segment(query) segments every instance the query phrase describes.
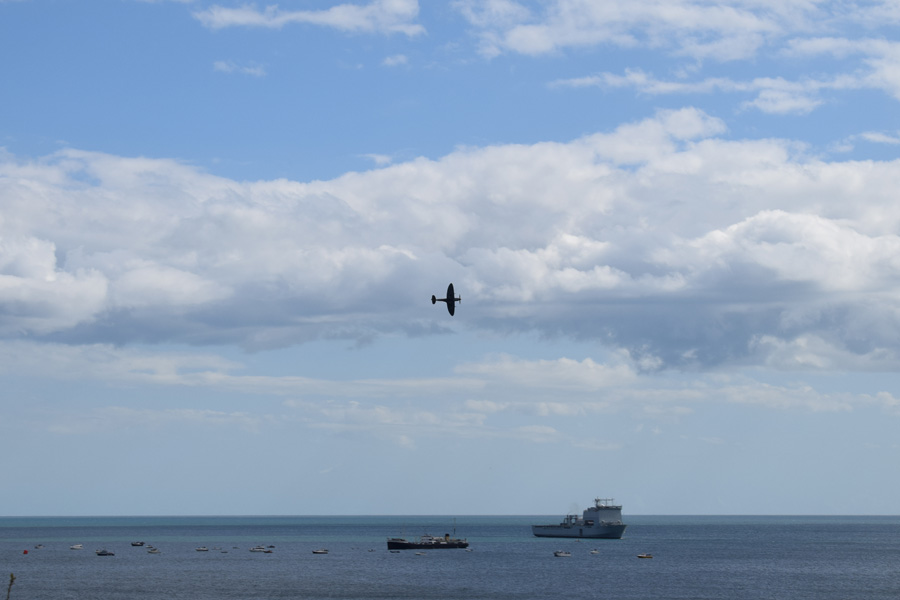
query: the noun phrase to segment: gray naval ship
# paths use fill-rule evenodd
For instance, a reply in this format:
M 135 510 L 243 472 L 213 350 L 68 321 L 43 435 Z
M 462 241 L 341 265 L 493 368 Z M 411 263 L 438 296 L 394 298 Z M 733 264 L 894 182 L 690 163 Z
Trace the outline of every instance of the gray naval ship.
M 595 498 L 595 505 L 584 510 L 581 519 L 573 514 L 567 515 L 559 525 L 532 525 L 532 531 L 535 536 L 542 537 L 621 539 L 626 526 L 621 519 L 621 505 L 615 505 L 612 498 Z

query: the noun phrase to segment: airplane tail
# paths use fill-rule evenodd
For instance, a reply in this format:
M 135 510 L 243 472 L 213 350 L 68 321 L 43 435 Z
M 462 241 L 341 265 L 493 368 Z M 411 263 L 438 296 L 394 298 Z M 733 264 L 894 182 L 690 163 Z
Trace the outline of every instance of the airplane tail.
M 436 300 L 437 301 L 435 294 L 434 296 L 433 294 L 431 298 L 432 304 L 436 304 Z

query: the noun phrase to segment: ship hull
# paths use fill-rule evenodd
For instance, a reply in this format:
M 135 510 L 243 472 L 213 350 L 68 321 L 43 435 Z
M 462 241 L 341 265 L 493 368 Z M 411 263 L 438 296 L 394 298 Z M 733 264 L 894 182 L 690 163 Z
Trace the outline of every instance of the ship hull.
M 621 539 L 627 526 L 622 524 L 620 525 L 570 526 L 568 527 L 557 525 L 532 525 L 533 536 L 542 537 L 569 538 L 602 539 Z
M 452 549 L 467 548 L 469 544 L 464 540 L 445 540 L 422 542 L 409 541 L 404 539 L 389 539 L 387 545 L 389 550 L 422 549 Z

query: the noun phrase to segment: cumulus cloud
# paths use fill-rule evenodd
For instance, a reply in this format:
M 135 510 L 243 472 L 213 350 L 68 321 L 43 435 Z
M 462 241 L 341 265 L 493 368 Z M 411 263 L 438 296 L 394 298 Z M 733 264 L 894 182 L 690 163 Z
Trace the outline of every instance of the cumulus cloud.
M 723 122 L 695 109 L 681 109 L 566 142 L 463 148 L 437 160 L 418 159 L 324 181 L 232 181 L 177 162 L 68 150 L 37 160 L 18 160 L 7 153 L 0 163 L 0 193 L 7 201 L 0 225 L 0 334 L 9 339 L 32 337 L 68 343 L 126 343 L 138 341 L 278 347 L 324 338 L 366 339 L 395 331 L 417 336 L 440 332 L 422 300 L 450 278 L 465 297 L 465 313 L 447 325 L 593 340 L 628 353 L 636 370 L 738 363 L 766 364 L 770 356 L 799 350 L 798 340 L 823 338 L 821 362 L 803 357 L 803 364 L 833 365 L 843 352 L 860 358 L 843 364 L 894 364 L 900 323 L 900 212 L 893 195 L 900 182 L 900 166 L 896 161 L 828 162 L 806 156 L 803 146 L 789 140 L 728 140 Z M 527 378 L 528 368 L 502 360 L 488 382 L 504 373 Z M 577 372 L 593 378 L 629 376 L 582 363 Z M 580 385 L 558 362 L 556 379 Z
M 263 9 L 250 5 L 234 8 L 215 5 L 203 10 L 195 12 L 194 16 L 205 26 L 212 29 L 219 29 L 231 27 L 259 27 L 277 29 L 293 24 L 304 24 L 320 26 L 355 33 L 382 33 L 387 34 L 400 33 L 409 36 L 416 36 L 424 33 L 425 29 L 415 22 L 419 10 L 417 0 L 373 0 L 367 4 L 344 3 L 322 10 L 285 10 L 276 5 L 270 5 Z

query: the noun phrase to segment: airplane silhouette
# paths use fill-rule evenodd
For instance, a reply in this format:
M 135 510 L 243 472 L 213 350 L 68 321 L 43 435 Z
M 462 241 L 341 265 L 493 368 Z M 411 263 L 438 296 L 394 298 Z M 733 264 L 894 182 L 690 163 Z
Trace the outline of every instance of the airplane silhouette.
M 437 299 L 435 295 L 432 295 L 432 304 L 436 304 L 437 301 L 446 302 L 448 310 L 451 316 L 453 316 L 455 312 L 455 302 L 461 302 L 461 297 L 456 297 L 454 293 L 453 283 L 450 283 L 447 290 L 446 298 Z

